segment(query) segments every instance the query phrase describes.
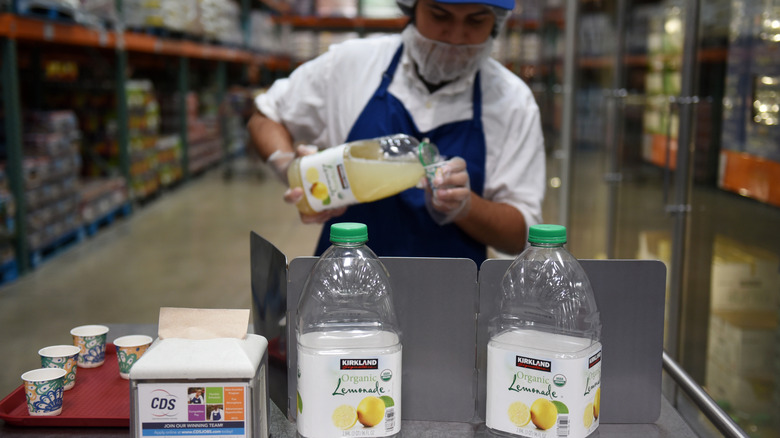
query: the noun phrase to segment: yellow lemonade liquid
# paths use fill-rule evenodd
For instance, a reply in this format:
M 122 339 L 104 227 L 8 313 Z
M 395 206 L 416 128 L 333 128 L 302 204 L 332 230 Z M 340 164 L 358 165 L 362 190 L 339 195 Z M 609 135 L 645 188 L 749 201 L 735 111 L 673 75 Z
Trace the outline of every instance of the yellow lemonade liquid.
M 370 140 L 347 144 L 344 150 L 344 166 L 351 190 L 358 202 L 363 203 L 376 201 L 396 194 L 415 186 L 424 175 L 424 169 L 418 160 L 385 160 L 382 156 L 379 144 Z M 300 158 L 294 161 L 288 171 L 288 180 L 291 188 L 304 187 L 300 170 Z M 300 212 L 307 214 L 315 214 L 305 195 L 297 205 Z

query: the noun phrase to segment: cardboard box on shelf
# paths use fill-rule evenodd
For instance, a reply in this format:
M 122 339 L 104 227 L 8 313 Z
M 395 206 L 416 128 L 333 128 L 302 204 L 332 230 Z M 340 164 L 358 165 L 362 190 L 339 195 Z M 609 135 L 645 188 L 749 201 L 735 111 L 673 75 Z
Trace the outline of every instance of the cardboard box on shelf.
M 664 73 L 662 72 L 652 71 L 647 73 L 645 80 L 646 86 L 646 93 L 649 95 L 659 95 L 664 93 L 663 78 Z
M 79 211 L 82 221 L 86 224 L 94 222 L 115 210 L 127 202 L 128 198 L 128 194 L 127 185 L 123 177 L 113 177 L 111 178 L 95 178 L 81 181 L 79 189 L 80 195 Z
M 777 288 L 780 283 L 780 256 L 767 250 L 748 246 L 719 235 L 715 237 L 711 276 L 711 309 L 715 311 L 740 311 L 777 309 L 780 304 L 780 293 Z
M 69 110 L 61 110 L 57 111 L 34 111 L 25 113 L 25 120 L 24 125 L 27 129 L 26 133 L 54 133 L 71 134 L 79 129 L 78 125 L 78 121 L 74 112 Z
M 68 133 L 39 133 L 25 134 L 23 137 L 23 144 L 25 155 L 32 156 L 46 156 L 53 157 L 58 156 L 71 155 L 78 152 L 80 135 L 78 131 L 72 131 Z
M 647 148 L 643 147 L 643 153 L 648 153 L 642 157 L 647 161 L 661 167 L 668 167 L 673 171 L 676 167 L 678 142 L 677 137 L 671 137 L 661 134 L 650 134 L 650 142 Z
M 718 186 L 723 189 L 776 206 L 780 206 L 780 162 L 770 160 L 745 153 L 721 149 L 718 178 Z
M 665 71 L 663 74 L 663 93 L 669 96 L 676 96 L 681 95 L 682 85 L 682 75 L 681 71 L 677 70 L 673 70 L 671 71 Z
M 75 173 L 64 178 L 46 183 L 36 187 L 25 190 L 25 198 L 27 209 L 30 212 L 49 204 L 53 203 L 70 195 L 77 191 L 78 176 Z
M 394 0 L 359 0 L 362 7 L 362 16 L 369 18 L 393 18 L 401 16 L 402 13 Z
M 637 254 L 638 259 L 660 260 L 667 264 L 671 261 L 671 240 L 670 233 L 666 231 L 642 231 L 639 236 L 639 248 Z
M 752 110 L 749 118 L 746 122 L 746 139 L 744 151 L 752 155 L 780 163 L 780 125 L 778 125 L 780 118 L 780 67 L 772 70 L 771 74 L 765 72 L 754 76 L 751 84 L 752 92 L 750 106 Z
M 777 382 L 770 378 L 758 376 L 744 376 L 725 370 L 716 364 L 708 362 L 705 377 L 705 388 L 711 397 L 721 405 L 728 406 L 729 411 L 741 414 L 770 414 L 775 412 L 772 395 Z
M 316 3 L 316 15 L 323 17 L 344 17 L 353 18 L 357 16 L 357 1 L 341 0 L 321 0 Z
M 708 337 L 707 363 L 716 365 L 727 372 L 749 377 L 773 378 L 773 369 L 775 354 L 775 338 L 778 328 L 777 311 L 733 312 L 715 312 L 711 313 Z

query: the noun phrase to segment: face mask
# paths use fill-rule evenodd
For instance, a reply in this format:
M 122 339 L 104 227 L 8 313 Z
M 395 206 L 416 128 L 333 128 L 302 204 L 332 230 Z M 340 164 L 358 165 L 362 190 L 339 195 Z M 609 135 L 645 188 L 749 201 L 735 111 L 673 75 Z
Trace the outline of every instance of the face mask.
M 417 68 L 419 75 L 427 82 L 434 85 L 450 81 L 473 74 L 477 71 L 483 61 L 491 54 L 493 40 L 492 36 L 484 43 L 472 45 L 455 45 L 432 40 L 422 36 L 414 25 L 406 26 L 402 34 L 402 40 Z

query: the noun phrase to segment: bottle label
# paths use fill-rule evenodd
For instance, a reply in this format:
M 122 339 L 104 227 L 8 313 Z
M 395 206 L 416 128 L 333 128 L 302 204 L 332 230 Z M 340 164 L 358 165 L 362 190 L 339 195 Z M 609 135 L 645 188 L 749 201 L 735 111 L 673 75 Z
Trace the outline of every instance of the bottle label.
M 299 349 L 298 364 L 297 423 L 298 432 L 305 437 L 384 437 L 399 433 L 401 426 L 401 351 L 388 354 L 370 354 L 328 355 L 307 353 Z
M 600 403 L 601 343 L 594 344 L 583 358 L 566 359 L 543 357 L 536 353 L 525 354 L 520 347 L 512 349 L 501 348 L 490 343 L 488 347 L 487 374 L 487 397 L 486 426 L 492 429 L 532 438 L 587 437 L 599 426 Z
M 303 157 L 300 161 L 300 170 L 303 188 L 307 200 L 311 208 L 317 212 L 358 203 L 352 190 L 344 162 L 344 151 L 346 144 L 327 149 L 315 154 Z

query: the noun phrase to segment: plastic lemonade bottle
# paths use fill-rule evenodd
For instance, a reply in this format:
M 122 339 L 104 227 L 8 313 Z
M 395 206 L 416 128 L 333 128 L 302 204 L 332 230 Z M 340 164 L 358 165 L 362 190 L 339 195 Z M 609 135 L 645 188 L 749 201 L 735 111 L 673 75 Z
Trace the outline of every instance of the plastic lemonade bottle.
M 297 421 L 298 435 L 306 438 L 353 437 L 398 437 L 401 428 L 402 350 L 399 327 L 395 315 L 388 273 L 378 258 L 365 244 L 367 240 L 367 226 L 359 223 L 338 223 L 331 226 L 330 239 L 333 245 L 316 262 L 306 282 L 298 304 L 297 335 L 298 368 Z
M 371 202 L 388 197 L 415 186 L 424 175 L 423 158 L 438 156 L 434 145 L 425 141 L 421 143 L 414 138 L 404 134 L 396 135 L 352 142 L 327 149 L 315 154 L 297 158 L 288 168 L 288 180 L 291 188 L 300 187 L 304 189 L 305 197 L 296 205 L 300 211 L 307 214 L 313 214 L 321 211 L 359 203 Z
M 503 277 L 498 314 L 490 320 L 487 365 L 487 399 L 486 424 L 489 429 L 503 435 L 541 438 L 554 437 L 586 437 L 598 428 L 600 413 L 600 388 L 601 366 L 600 320 L 590 282 L 580 264 L 563 246 L 566 241 L 566 228 L 558 225 L 535 225 L 528 230 L 530 246 L 516 258 Z

